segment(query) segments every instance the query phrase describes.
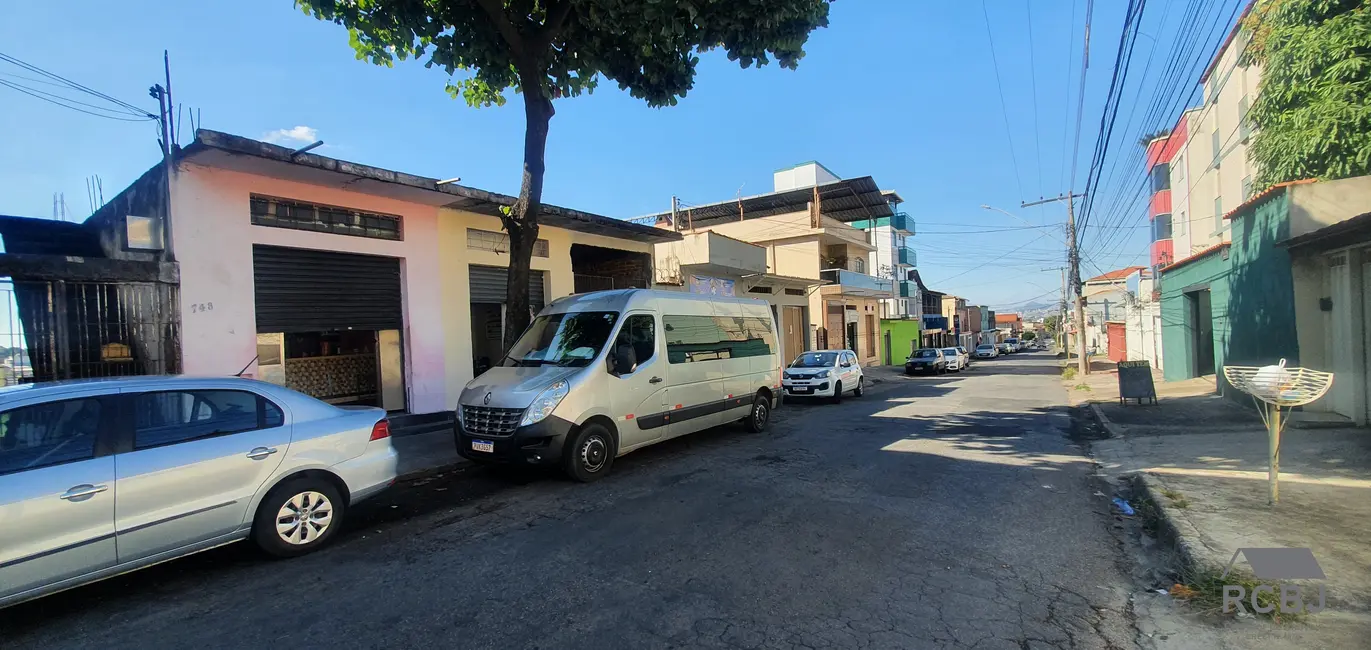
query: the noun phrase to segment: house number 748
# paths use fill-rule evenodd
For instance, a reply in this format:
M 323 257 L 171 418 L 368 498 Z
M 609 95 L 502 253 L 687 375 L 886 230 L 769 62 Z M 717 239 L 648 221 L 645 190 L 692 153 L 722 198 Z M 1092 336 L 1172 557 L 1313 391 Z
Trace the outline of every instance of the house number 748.
M 191 309 L 190 308 L 191 313 L 196 313 L 209 311 L 213 311 L 214 307 L 213 302 L 208 302 L 206 303 L 195 303 L 190 305 Z

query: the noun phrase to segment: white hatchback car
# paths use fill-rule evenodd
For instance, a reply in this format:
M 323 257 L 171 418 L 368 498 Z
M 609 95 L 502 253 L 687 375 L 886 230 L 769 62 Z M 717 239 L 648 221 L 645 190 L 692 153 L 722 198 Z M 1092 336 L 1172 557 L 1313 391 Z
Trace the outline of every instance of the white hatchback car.
M 0 607 L 37 597 L 249 537 L 273 556 L 296 556 L 318 549 L 338 532 L 348 507 L 385 489 L 395 481 L 397 460 L 384 410 L 370 407 L 336 407 L 278 385 L 237 378 L 126 377 L 20 385 L 0 390 Z
M 855 353 L 849 350 L 817 350 L 803 353 L 796 358 L 784 372 L 782 380 L 785 395 L 789 397 L 828 397 L 840 402 L 843 393 L 851 392 L 855 398 L 863 394 L 863 372 Z

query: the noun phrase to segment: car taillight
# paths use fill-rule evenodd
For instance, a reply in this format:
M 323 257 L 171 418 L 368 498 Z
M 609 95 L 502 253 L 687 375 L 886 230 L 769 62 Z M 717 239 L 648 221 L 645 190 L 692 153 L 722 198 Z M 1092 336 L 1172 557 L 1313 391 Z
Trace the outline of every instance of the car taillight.
M 382 419 L 373 426 L 369 441 L 374 441 L 384 439 L 390 437 L 390 429 L 388 420 Z

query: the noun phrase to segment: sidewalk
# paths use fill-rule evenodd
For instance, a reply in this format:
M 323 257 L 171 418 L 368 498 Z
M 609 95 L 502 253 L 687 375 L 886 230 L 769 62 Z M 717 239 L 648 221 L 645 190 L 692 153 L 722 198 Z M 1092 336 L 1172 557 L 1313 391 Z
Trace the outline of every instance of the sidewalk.
M 449 429 L 418 434 L 393 436 L 391 442 L 398 455 L 398 464 L 397 473 L 401 479 L 431 471 L 469 463 L 457 455 L 453 432 Z
M 1214 395 L 1212 378 L 1156 384 L 1160 402 L 1155 406 L 1119 405 L 1115 375 L 1107 372 L 1088 377 L 1085 382 L 1062 380 L 1070 392 L 1087 393 L 1082 399 L 1112 437 L 1091 443 L 1091 451 L 1105 476 L 1134 486 L 1158 508 L 1163 533 L 1171 533 L 1180 570 L 1187 575 L 1220 575 L 1239 548 L 1309 547 L 1328 577 L 1324 583 L 1330 617 L 1323 614 L 1310 617 L 1310 622 L 1327 621 L 1332 625 L 1366 626 L 1371 614 L 1371 431 L 1364 429 L 1286 429 L 1281 444 L 1280 502 L 1275 507 L 1267 505 L 1267 434 L 1254 406 Z M 1072 390 L 1079 382 L 1092 386 L 1090 391 Z M 1370 626 L 1362 638 L 1371 638 Z

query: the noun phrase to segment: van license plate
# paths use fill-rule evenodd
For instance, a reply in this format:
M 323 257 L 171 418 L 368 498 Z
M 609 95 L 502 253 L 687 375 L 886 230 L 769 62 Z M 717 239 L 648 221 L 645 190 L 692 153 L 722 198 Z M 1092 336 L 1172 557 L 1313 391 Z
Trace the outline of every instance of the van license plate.
M 806 386 L 798 386 L 792 388 L 792 392 L 799 394 L 805 394 L 813 392 L 813 388 Z
M 473 439 L 471 444 L 472 450 L 490 453 L 494 453 L 494 441 L 477 440 Z

